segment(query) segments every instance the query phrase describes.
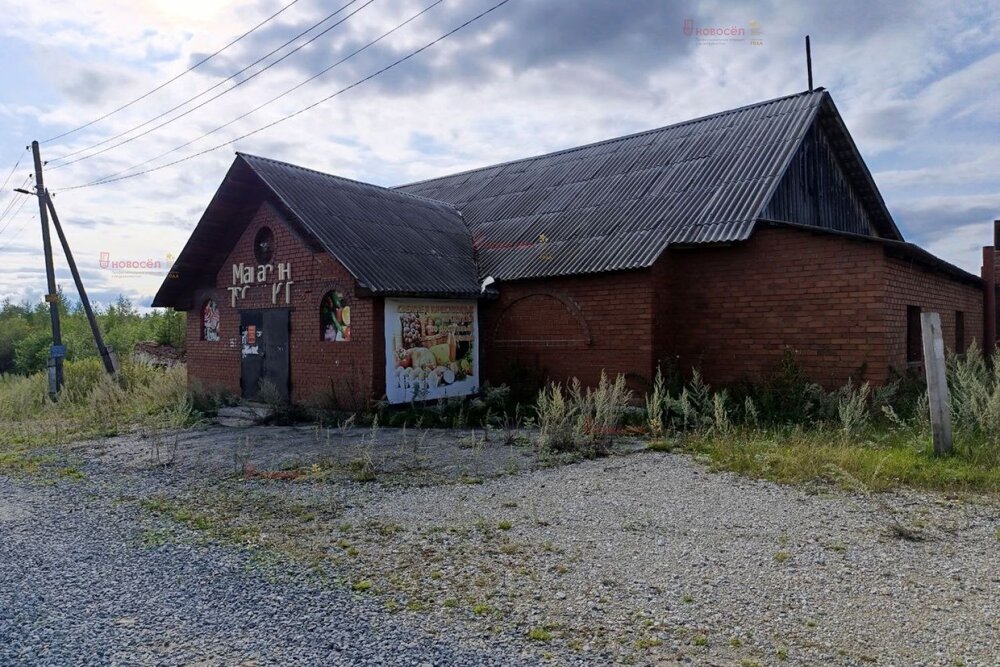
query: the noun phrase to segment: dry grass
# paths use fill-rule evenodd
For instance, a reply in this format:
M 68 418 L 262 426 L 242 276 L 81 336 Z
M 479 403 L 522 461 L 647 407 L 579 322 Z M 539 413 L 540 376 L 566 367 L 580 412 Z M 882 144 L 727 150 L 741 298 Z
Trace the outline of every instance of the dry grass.
M 26 452 L 38 447 L 57 445 L 75 440 L 116 434 L 138 426 L 154 429 L 178 428 L 192 423 L 198 419 L 187 390 L 186 373 L 182 366 L 164 370 L 127 360 L 123 362 L 120 380 L 116 381 L 105 374 L 98 359 L 86 359 L 65 364 L 66 385 L 56 403 L 47 398 L 47 381 L 44 373 L 27 376 L 0 376 L 0 455 L 0 468 L 17 469 L 12 461 L 23 461 Z M 37 466 L 29 464 L 21 467 L 29 471 Z
M 613 382 L 603 371 L 598 387 L 584 389 L 576 377 L 565 387 L 553 382 L 540 392 L 536 404 L 536 413 L 540 429 L 539 446 L 543 451 L 575 453 L 590 457 L 607 453 L 611 438 L 621 433 L 624 414 L 633 397 L 632 392 L 627 389 L 624 376 L 618 375 Z

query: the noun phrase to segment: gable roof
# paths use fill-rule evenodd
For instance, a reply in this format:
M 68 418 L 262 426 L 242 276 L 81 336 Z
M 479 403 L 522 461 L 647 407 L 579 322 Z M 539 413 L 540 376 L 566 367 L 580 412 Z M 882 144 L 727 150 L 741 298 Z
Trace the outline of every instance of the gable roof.
M 174 265 L 171 272 L 154 299 L 153 306 L 174 306 L 193 288 L 214 283 L 214 277 L 262 200 L 274 203 L 311 245 L 334 256 L 362 286 L 374 294 L 476 296 L 480 293 L 471 237 L 459 213 L 449 204 L 239 152 L 233 164 Z
M 462 214 L 475 239 L 480 274 L 502 280 L 567 275 L 649 267 L 669 244 L 720 243 L 747 240 L 808 131 L 820 119 L 832 142 L 881 237 L 902 239 L 828 93 L 821 89 L 767 101 L 649 131 L 574 148 L 401 186 L 397 190 L 452 203 Z
M 240 152 L 152 303 L 156 306 L 188 307 L 192 290 L 210 284 L 260 203 L 270 200 L 309 243 L 339 260 L 363 288 L 380 295 L 478 297 L 481 279 L 511 280 L 648 268 L 669 245 L 739 242 L 749 238 L 758 220 L 775 216 L 776 191 L 783 202 L 791 201 L 792 188 L 778 189 L 795 172 L 800 179 L 816 158 L 805 139 L 820 134 L 844 178 L 838 194 L 861 208 L 849 230 L 862 228 L 883 239 L 903 241 L 871 176 L 828 92 L 816 89 L 602 142 L 400 186 L 392 190 Z M 781 218 L 796 224 L 801 216 L 791 213 Z M 814 221 L 844 231 L 844 224 Z M 788 169 L 798 155 L 797 169 Z

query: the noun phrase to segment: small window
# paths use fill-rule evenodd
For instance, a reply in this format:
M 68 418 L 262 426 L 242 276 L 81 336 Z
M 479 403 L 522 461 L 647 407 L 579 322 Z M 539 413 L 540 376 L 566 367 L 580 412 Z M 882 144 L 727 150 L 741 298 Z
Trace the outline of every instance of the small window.
M 321 339 L 325 341 L 351 341 L 351 317 L 350 308 L 343 293 L 338 290 L 331 290 L 325 294 L 321 302 L 320 311 L 320 325 Z
M 220 314 L 216 302 L 211 299 L 204 302 L 201 313 L 202 317 L 202 340 L 212 342 L 220 341 L 219 329 L 220 325 Z
M 274 236 L 272 230 L 267 227 L 262 227 L 255 236 L 254 247 L 254 254 L 258 264 L 268 264 L 271 260 L 274 254 Z
M 921 317 L 920 319 L 921 310 L 919 306 L 907 306 L 906 315 L 906 358 L 908 363 L 916 363 L 922 361 L 922 350 Z
M 965 330 L 964 311 L 955 311 L 955 339 L 954 352 L 957 354 L 964 354 L 966 350 L 965 341 Z

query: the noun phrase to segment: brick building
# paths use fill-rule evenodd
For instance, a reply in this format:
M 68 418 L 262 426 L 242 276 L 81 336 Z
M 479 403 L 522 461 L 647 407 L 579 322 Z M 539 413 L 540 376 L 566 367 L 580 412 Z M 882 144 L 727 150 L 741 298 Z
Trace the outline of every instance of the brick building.
M 482 380 L 507 381 L 523 376 L 596 381 L 602 371 L 625 374 L 637 388 L 645 387 L 661 362 L 700 367 L 710 383 L 729 383 L 764 376 L 791 349 L 808 376 L 831 387 L 853 376 L 879 382 L 920 362 L 919 315 L 921 309 L 940 311 L 947 345 L 959 352 L 984 333 L 984 281 L 904 241 L 829 94 L 821 89 L 765 102 L 638 134 L 389 189 L 240 153 L 152 304 L 188 311 L 188 367 L 191 378 L 254 398 L 264 381 L 296 402 L 332 395 L 342 403 L 386 396 L 393 402 L 472 393 Z

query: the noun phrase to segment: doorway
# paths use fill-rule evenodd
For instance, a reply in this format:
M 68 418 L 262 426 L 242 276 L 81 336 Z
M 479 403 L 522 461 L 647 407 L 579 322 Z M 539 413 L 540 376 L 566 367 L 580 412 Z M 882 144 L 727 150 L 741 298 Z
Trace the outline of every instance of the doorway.
M 243 399 L 252 400 L 260 398 L 262 383 L 273 385 L 280 399 L 287 401 L 289 397 L 289 309 L 269 309 L 263 310 L 242 311 L 240 315 L 241 349 L 241 394 Z

